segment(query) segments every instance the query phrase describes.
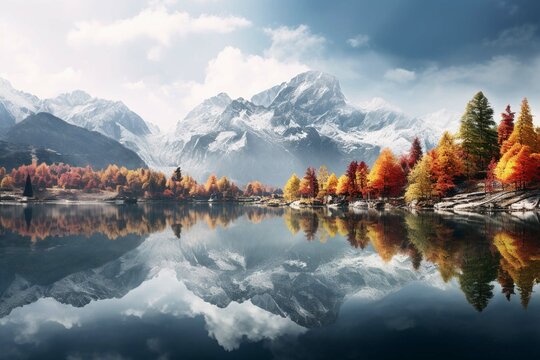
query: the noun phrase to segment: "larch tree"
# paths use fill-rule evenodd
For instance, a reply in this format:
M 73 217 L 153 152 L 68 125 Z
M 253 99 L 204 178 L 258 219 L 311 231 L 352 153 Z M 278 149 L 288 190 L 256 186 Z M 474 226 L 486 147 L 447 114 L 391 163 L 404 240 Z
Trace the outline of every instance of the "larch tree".
M 538 180 L 540 167 L 540 157 L 534 156 L 537 154 L 532 154 L 529 146 L 516 143 L 504 154 L 495 169 L 495 173 L 498 179 L 505 184 L 514 184 L 517 189 L 525 188 L 528 184 L 534 180 Z
M 395 196 L 401 192 L 406 181 L 404 172 L 391 150 L 385 147 L 381 152 L 368 176 L 368 183 L 370 188 L 372 189 L 382 197 Z
M 490 105 L 488 100 L 482 92 L 478 92 L 469 102 L 461 119 L 460 136 L 462 140 L 461 144 L 466 156 L 466 164 L 470 169 L 475 168 L 477 164 L 480 169 L 484 169 L 493 157 L 497 156 L 499 152 L 498 141 L 498 135 L 495 121 L 493 119 L 493 110 Z M 475 171 L 467 171 L 469 175 Z
M 345 175 L 346 175 L 348 179 L 347 190 L 347 194 L 351 197 L 355 197 L 358 195 L 358 191 L 356 181 L 356 172 L 358 165 L 359 164 L 355 161 L 351 161 L 348 166 Z
M 408 154 L 408 165 L 411 170 L 421 158 L 422 158 L 423 154 L 422 146 L 418 137 L 415 137 L 411 145 L 411 147 Z
M 336 189 L 336 194 L 339 195 L 348 195 L 348 188 L 349 180 L 347 175 L 342 175 L 338 180 L 337 186 Z
M 335 195 L 338 184 L 338 179 L 335 174 L 336 173 L 332 173 L 328 178 L 324 187 L 327 195 Z
M 369 168 L 367 164 L 363 161 L 362 161 L 357 165 L 356 172 L 356 179 L 357 191 L 364 196 L 367 194 L 369 188 L 368 183 Z
M 305 197 L 312 198 L 317 196 L 319 191 L 319 186 L 316 174 L 316 170 L 312 167 L 308 167 L 304 176 L 300 183 L 300 194 Z
M 503 147 L 504 142 L 508 139 L 513 131 L 514 127 L 514 120 L 515 112 L 512 112 L 509 104 L 501 115 L 502 119 L 498 127 L 498 143 L 500 147 L 500 151 L 501 155 L 508 150 L 505 145 Z
M 540 149 L 537 149 L 537 135 L 534 128 L 533 122 L 533 118 L 527 98 L 523 98 L 519 115 L 512 132 L 509 138 L 505 142 L 503 146 L 507 150 L 511 148 L 515 143 L 528 146 L 532 152 L 539 152 Z
M 408 203 L 414 200 L 425 200 L 431 198 L 433 191 L 433 185 L 431 175 L 431 157 L 427 156 L 423 156 L 412 169 L 408 176 L 408 184 L 409 184 L 405 193 L 405 199 Z
M 436 194 L 441 197 L 447 195 L 447 193 L 455 187 L 455 178 L 463 173 L 463 168 L 464 168 L 462 160 L 459 156 L 458 146 L 454 142 L 453 137 L 446 131 L 442 136 L 437 147 L 434 151 L 434 160 L 432 166 L 432 175 L 434 178 L 435 183 L 434 188 Z
M 327 168 L 325 165 L 321 165 L 317 174 L 317 179 L 319 186 L 319 192 L 317 195 L 317 197 L 321 198 L 327 195 L 326 188 L 326 184 L 329 177 L 329 173 Z

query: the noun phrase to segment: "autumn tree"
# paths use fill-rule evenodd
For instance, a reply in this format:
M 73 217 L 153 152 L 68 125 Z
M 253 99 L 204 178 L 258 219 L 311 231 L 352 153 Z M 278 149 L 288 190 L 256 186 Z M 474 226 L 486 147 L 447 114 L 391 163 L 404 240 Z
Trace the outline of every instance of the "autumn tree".
M 502 119 L 498 127 L 498 143 L 500 150 L 501 155 L 508 150 L 507 145 L 503 146 L 504 142 L 508 139 L 513 131 L 514 127 L 514 118 L 515 112 L 512 112 L 509 104 L 501 115 Z
M 423 154 L 422 146 L 418 137 L 415 137 L 412 142 L 411 147 L 408 154 L 408 165 L 411 170 L 421 158 L 422 158 Z
M 405 193 L 405 198 L 408 203 L 414 200 L 422 200 L 431 198 L 433 191 L 433 185 L 431 177 L 431 157 L 427 156 L 423 156 L 412 169 L 408 176 L 408 184 L 409 184 Z
M 13 178 L 9 175 L 5 175 L 0 183 L 0 188 L 5 189 L 9 189 L 13 188 L 14 184 L 14 182 Z
M 325 196 L 327 194 L 326 191 L 326 184 L 329 177 L 329 173 L 327 168 L 325 165 L 321 165 L 317 174 L 317 181 L 319 185 L 319 192 L 317 195 L 317 197 L 321 198 Z
M 318 183 L 315 169 L 311 167 L 308 167 L 304 176 L 300 183 L 300 187 L 299 191 L 301 195 L 309 198 L 313 198 L 318 194 L 319 190 L 319 185 Z
M 455 187 L 455 178 L 463 173 L 463 163 L 459 156 L 458 146 L 454 142 L 453 137 L 446 131 L 442 136 L 437 147 L 434 151 L 434 160 L 432 164 L 432 175 L 434 179 L 434 190 L 437 196 L 444 196 Z
M 298 177 L 294 172 L 293 174 L 288 180 L 284 188 L 284 197 L 289 201 L 296 200 L 299 196 L 300 180 Z
M 368 181 L 369 187 L 383 197 L 399 195 L 402 190 L 405 183 L 405 175 L 402 169 L 394 155 L 390 149 L 387 148 L 382 150 L 379 156 L 375 162 L 372 169 L 369 174 Z
M 358 165 L 357 161 L 351 161 L 348 166 L 345 175 L 346 175 L 348 180 L 347 187 L 347 194 L 352 198 L 356 197 L 358 194 L 358 190 L 356 182 L 356 172 Z
M 516 143 L 504 154 L 495 170 L 497 176 L 504 184 L 514 184 L 517 189 L 526 187 L 532 180 L 538 180 L 540 167 L 540 157 L 535 156 L 532 154 L 529 146 Z
M 488 100 L 482 92 L 478 92 L 467 105 L 465 112 L 461 119 L 460 134 L 462 148 L 467 156 L 466 162 L 469 169 L 473 169 L 477 164 L 480 169 L 484 169 L 492 158 L 497 156 L 499 152 L 498 143 L 498 137 L 496 125 L 493 119 L 493 110 L 490 105 Z M 474 173 L 474 171 L 468 171 L 467 173 Z
M 528 148 L 533 152 L 540 152 L 540 149 L 537 149 L 537 135 L 534 129 L 533 118 L 528 101 L 525 97 L 522 101 L 520 113 L 516 122 L 513 130 L 509 138 L 504 142 L 503 147 L 507 150 L 511 148 L 515 143 L 523 145 L 530 147 Z
M 485 186 L 485 192 L 489 192 L 490 193 L 494 191 L 495 183 L 496 179 L 495 170 L 497 165 L 497 161 L 494 160 L 496 159 L 492 159 L 488 167 L 486 175 Z
M 336 195 L 336 191 L 338 184 L 338 179 L 335 174 L 336 173 L 332 173 L 328 178 L 324 186 L 327 195 Z
M 342 175 L 338 180 L 338 182 L 336 188 L 336 194 L 341 196 L 349 194 L 348 193 L 348 188 L 349 180 L 347 175 Z
M 363 161 L 361 161 L 357 166 L 355 175 L 356 177 L 356 184 L 358 193 L 362 194 L 364 197 L 367 193 L 369 188 L 368 183 L 369 168 L 367 164 Z

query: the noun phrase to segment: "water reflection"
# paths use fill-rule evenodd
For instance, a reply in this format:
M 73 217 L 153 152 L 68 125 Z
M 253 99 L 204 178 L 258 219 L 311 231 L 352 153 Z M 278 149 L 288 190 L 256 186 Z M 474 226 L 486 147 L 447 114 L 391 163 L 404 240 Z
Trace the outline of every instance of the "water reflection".
M 0 327 L 33 321 L 47 322 L 55 312 L 61 324 L 72 324 L 117 313 L 140 317 L 157 312 L 182 317 L 203 316 L 210 335 L 226 350 L 237 349 L 243 337 L 257 342 L 263 339 L 277 339 L 280 335 L 304 333 L 302 329 L 328 326 L 337 322 L 343 303 L 349 301 L 376 302 L 417 282 L 436 289 L 458 289 L 471 307 L 480 312 L 488 307 L 498 291 L 503 299 L 518 298 L 525 309 L 530 303 L 534 287 L 540 278 L 540 219 L 537 213 L 499 214 L 494 215 L 362 211 L 353 213 L 323 210 L 309 211 L 251 206 L 214 206 L 202 205 L 182 206 L 149 203 L 129 206 L 100 205 L 68 206 L 57 205 L 0 206 Z M 231 326 L 238 330 L 227 333 Z

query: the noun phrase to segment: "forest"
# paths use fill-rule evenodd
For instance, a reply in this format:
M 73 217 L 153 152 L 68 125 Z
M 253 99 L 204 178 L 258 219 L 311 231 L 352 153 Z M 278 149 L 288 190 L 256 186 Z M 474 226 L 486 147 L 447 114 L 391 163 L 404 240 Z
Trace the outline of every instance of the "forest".
M 363 161 L 351 161 L 344 174 L 338 178 L 335 173 L 329 174 L 327 166 L 321 166 L 318 171 L 310 166 L 301 179 L 294 173 L 284 186 L 284 195 L 287 200 L 292 201 L 298 199 L 324 199 L 327 195 L 347 197 L 349 200 L 363 198 L 383 198 L 403 196 L 407 202 L 435 199 L 461 192 L 483 191 L 492 192 L 497 190 L 538 188 L 540 181 L 540 126 L 535 129 L 530 107 L 526 98 L 522 100 L 520 112 L 515 121 L 515 115 L 509 104 L 502 114 L 498 126 L 493 117 L 494 112 L 488 100 L 482 92 L 478 92 L 468 103 L 461 119 L 460 128 L 458 134 L 443 133 L 436 147 L 424 153 L 420 139 L 415 138 L 408 153 L 397 156 L 388 148 L 383 149 L 371 168 Z

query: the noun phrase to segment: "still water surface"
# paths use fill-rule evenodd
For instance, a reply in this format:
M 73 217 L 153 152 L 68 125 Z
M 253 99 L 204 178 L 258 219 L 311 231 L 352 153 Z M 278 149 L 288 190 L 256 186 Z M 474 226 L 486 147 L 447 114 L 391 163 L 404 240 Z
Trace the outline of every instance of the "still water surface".
M 540 213 L 480 215 L 476 214 L 413 213 L 404 211 L 352 213 L 265 208 L 250 206 L 171 206 L 146 204 L 125 206 L 101 205 L 62 206 L 58 205 L 0 206 L 0 358 L 115 358 L 335 359 L 346 358 L 383 359 L 389 358 L 442 359 L 505 359 L 518 356 L 537 357 L 540 338 L 540 295 L 535 293 L 540 275 Z

